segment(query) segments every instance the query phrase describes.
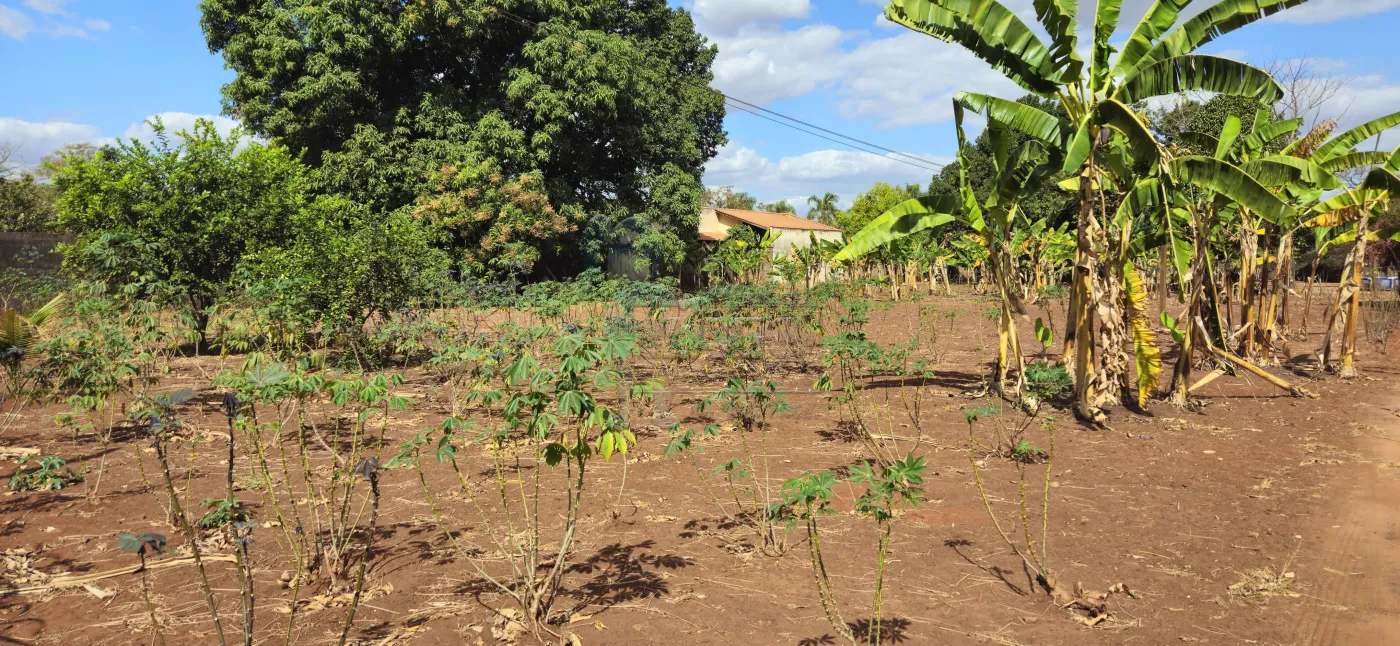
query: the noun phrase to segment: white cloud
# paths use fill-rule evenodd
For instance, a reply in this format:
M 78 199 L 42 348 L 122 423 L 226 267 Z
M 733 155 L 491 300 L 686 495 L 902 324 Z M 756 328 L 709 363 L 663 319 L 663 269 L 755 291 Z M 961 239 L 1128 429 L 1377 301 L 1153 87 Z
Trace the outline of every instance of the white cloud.
M 111 141 L 103 137 L 97 126 L 64 122 L 29 122 L 10 117 L 0 117 L 0 146 L 18 149 L 10 161 L 22 168 L 34 168 L 43 156 L 65 145 L 73 143 L 91 143 L 99 145 Z
M 1400 8 L 1400 0 L 1315 0 L 1282 12 L 1271 19 L 1298 24 L 1319 24 L 1360 17 Z
M 154 136 L 154 130 L 149 121 L 158 117 L 171 137 L 182 130 L 188 131 L 193 130 L 196 120 L 203 119 L 211 121 L 220 134 L 227 136 L 232 129 L 238 126 L 238 121 L 224 116 L 203 114 L 199 115 L 183 112 L 176 112 L 172 111 L 153 115 L 139 123 L 135 123 L 127 128 L 122 137 L 129 139 L 151 140 Z
M 857 194 L 869 189 L 876 181 L 898 184 L 927 184 L 935 172 L 878 155 L 855 151 L 821 150 L 771 161 L 754 150 L 737 143 L 731 143 L 722 148 L 717 156 L 706 166 L 705 183 L 710 186 L 733 186 L 754 195 L 764 202 L 786 199 L 802 212 L 807 211 L 806 196 L 832 191 L 842 197 L 841 204 L 849 204 Z M 947 163 L 952 160 L 924 154 L 916 154 L 930 165 Z
M 959 90 L 1014 97 L 1026 94 L 1024 90 L 963 49 L 914 32 L 905 32 L 891 38 L 866 41 L 845 57 L 848 74 L 841 84 L 839 110 L 847 118 L 874 118 L 880 128 L 894 128 L 943 122 L 952 118 L 952 98 Z M 895 60 L 918 62 L 912 65 L 890 65 Z
M 704 31 L 718 33 L 731 33 L 741 25 L 773 22 L 789 19 L 806 18 L 810 11 L 810 0 L 694 0 L 693 11 Z
M 69 25 L 55 25 L 44 30 L 44 32 L 54 38 L 72 37 L 83 38 L 89 38 L 88 32 L 81 28 Z
M 889 37 L 866 39 L 850 50 L 843 45 L 860 37 L 862 32 L 846 32 L 830 25 L 817 24 L 790 31 L 767 28 L 745 29 L 733 36 L 716 38 L 721 51 L 714 66 L 716 87 L 740 99 L 763 104 L 782 99 L 804 96 L 816 90 L 833 89 L 840 98 L 837 106 L 844 117 L 873 119 L 883 129 L 942 122 L 951 118 L 951 98 L 960 89 L 1017 97 L 1025 91 L 963 49 L 914 32 L 904 31 Z M 909 64 L 893 65 L 892 60 Z
M 108 21 L 99 19 L 90 19 L 84 21 L 83 24 L 86 28 L 95 31 L 106 32 L 111 30 L 112 26 Z
M 34 168 L 43 156 L 65 145 L 75 143 L 90 143 L 98 146 L 116 143 L 116 138 L 103 135 L 101 128 L 95 125 L 63 121 L 31 122 L 12 117 L 0 117 L 0 147 L 17 150 L 10 162 L 21 168 Z M 236 120 L 216 115 L 199 115 L 174 111 L 157 114 L 129 126 L 120 136 L 125 139 L 138 139 L 149 141 L 154 138 L 154 130 L 147 122 L 152 118 L 159 117 L 172 137 L 181 130 L 192 130 L 196 120 L 201 118 L 211 120 L 220 134 L 227 136 L 238 124 Z
M 1338 118 L 1340 131 L 1395 112 L 1400 109 L 1400 85 L 1377 75 L 1356 77 L 1320 109 L 1319 114 L 1325 117 Z M 1382 150 L 1394 150 L 1400 143 L 1400 133 L 1394 128 L 1381 135 L 1380 146 Z M 1370 139 L 1361 146 L 1375 146 L 1375 139 Z
M 66 15 L 65 6 L 69 0 L 24 0 L 23 5 L 44 14 L 53 15 Z
M 23 40 L 28 33 L 34 30 L 33 20 L 26 15 L 14 9 L 4 5 L 0 5 L 0 33 L 17 40 Z
M 831 25 L 814 24 L 793 31 L 759 28 L 746 28 L 736 35 L 716 38 L 719 54 L 713 66 L 716 88 L 748 101 L 765 104 L 777 100 L 801 96 L 834 83 L 845 75 L 841 45 L 854 36 Z

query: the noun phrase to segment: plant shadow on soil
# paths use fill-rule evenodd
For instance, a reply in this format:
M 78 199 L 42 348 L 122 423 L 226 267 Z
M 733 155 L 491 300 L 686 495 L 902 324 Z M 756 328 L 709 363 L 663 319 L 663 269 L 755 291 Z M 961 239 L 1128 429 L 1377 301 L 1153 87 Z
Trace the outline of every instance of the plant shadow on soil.
M 880 644 L 894 644 L 905 643 L 909 641 L 908 632 L 912 622 L 907 619 L 895 617 L 885 617 L 879 623 Z M 870 634 L 874 624 L 869 618 L 846 623 L 858 643 L 864 643 L 869 640 Z M 798 641 L 798 646 L 821 646 L 834 645 L 840 643 L 836 637 L 828 633 L 815 637 L 804 638 Z

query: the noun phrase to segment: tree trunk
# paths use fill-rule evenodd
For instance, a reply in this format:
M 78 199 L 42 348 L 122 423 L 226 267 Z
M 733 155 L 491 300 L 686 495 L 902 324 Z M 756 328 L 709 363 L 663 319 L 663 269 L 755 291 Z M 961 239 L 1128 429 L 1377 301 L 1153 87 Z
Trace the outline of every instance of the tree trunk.
M 1086 421 L 1100 423 L 1105 417 L 1096 405 L 1093 326 L 1094 322 L 1094 302 L 1093 283 L 1096 270 L 1096 255 L 1092 241 L 1097 237 L 1099 226 L 1094 215 L 1094 198 L 1092 188 L 1094 179 L 1093 150 L 1080 175 L 1080 205 L 1077 223 L 1075 261 L 1071 299 L 1070 320 L 1066 327 L 1073 336 L 1067 339 L 1067 356 L 1072 352 L 1077 416 Z
M 1355 357 L 1357 332 L 1365 251 L 1369 220 L 1369 209 L 1363 208 L 1356 229 L 1357 239 L 1352 255 L 1352 272 L 1351 281 L 1352 293 L 1348 304 L 1341 349 L 1341 366 L 1339 374 L 1345 378 L 1355 377 L 1358 373 L 1355 367 Z

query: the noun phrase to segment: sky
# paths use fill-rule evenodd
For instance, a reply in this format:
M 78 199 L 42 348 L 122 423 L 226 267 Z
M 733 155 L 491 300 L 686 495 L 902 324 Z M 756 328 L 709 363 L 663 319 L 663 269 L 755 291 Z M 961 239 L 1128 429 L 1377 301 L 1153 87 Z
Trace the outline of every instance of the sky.
M 954 154 L 951 97 L 964 89 L 1015 98 L 1025 92 L 960 48 L 884 21 L 881 0 L 671 0 L 692 13 L 700 31 L 719 48 L 714 86 L 732 97 L 924 160 L 919 162 L 861 152 L 735 109 L 725 118 L 730 141 L 706 167 L 705 182 L 711 186 L 731 185 L 767 202 L 786 198 L 804 212 L 807 196 L 833 191 L 844 206 L 877 181 L 927 184 L 934 173 L 926 167 L 948 162 Z M 198 116 L 213 119 L 224 130 L 237 124 L 221 114 L 220 87 L 233 76 L 204 43 L 196 0 L 0 0 L 0 144 L 20 147 L 15 161 L 28 166 L 60 145 L 148 135 L 147 119 L 158 115 L 172 130 L 190 126 Z M 1321 71 L 1351 79 L 1322 110 L 1322 117 L 1338 117 L 1346 127 L 1400 109 L 1400 59 L 1390 54 L 1400 28 L 1400 0 L 1312 0 L 1212 42 L 1202 51 L 1259 64 L 1309 57 Z M 1124 41 L 1151 1 L 1125 0 L 1116 42 Z M 1035 26 L 1031 0 L 1002 0 Z M 1195 0 L 1187 14 L 1209 7 L 1212 1 Z M 1081 0 L 1083 16 L 1091 16 L 1094 0 Z M 1400 136 L 1382 142 L 1394 147 Z

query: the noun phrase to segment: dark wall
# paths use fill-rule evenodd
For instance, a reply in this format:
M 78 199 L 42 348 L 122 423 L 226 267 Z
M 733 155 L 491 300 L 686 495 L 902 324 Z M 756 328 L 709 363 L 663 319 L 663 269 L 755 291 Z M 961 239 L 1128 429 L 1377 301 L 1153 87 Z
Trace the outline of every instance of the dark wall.
M 57 270 L 63 257 L 54 250 L 59 242 L 72 242 L 74 237 L 69 234 L 14 232 L 0 232 L 0 271 L 13 267 L 25 269 Z

